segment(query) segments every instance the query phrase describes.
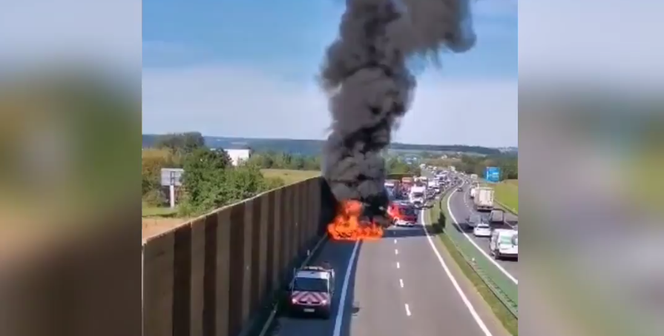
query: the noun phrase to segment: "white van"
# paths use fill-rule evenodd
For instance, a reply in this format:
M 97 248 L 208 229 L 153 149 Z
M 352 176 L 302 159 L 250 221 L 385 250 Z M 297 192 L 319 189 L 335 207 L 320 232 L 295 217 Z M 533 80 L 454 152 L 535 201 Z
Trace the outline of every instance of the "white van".
M 493 257 L 498 260 L 505 258 L 505 259 L 509 258 L 518 259 L 518 231 L 511 229 L 495 229 L 491 235 L 490 244 L 490 250 Z

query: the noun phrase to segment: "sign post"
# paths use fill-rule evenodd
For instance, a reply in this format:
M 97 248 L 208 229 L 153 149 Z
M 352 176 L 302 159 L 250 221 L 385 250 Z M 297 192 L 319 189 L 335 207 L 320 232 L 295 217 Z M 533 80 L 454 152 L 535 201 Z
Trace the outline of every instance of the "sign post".
M 169 186 L 169 199 L 170 207 L 173 208 L 175 207 L 175 187 L 181 187 L 181 177 L 185 170 L 178 168 L 161 168 L 161 186 Z
M 498 183 L 500 180 L 500 168 L 498 167 L 486 167 L 485 174 L 485 180 L 490 183 Z

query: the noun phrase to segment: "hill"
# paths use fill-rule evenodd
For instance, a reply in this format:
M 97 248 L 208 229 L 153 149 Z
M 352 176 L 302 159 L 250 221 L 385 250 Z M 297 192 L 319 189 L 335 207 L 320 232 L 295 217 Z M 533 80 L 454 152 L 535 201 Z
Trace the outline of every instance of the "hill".
M 319 155 L 324 144 L 323 140 L 276 139 L 248 138 L 221 137 L 213 136 L 205 136 L 205 142 L 208 147 L 213 148 L 224 148 L 249 147 L 258 152 L 272 151 L 306 155 Z M 497 155 L 501 153 L 500 149 L 477 146 L 455 145 L 426 145 L 414 144 L 394 143 L 390 146 L 390 150 L 416 152 L 431 152 L 452 153 L 456 152 L 471 153 L 475 153 L 483 155 Z M 142 148 L 153 147 L 159 135 L 153 134 L 143 134 L 142 141 Z

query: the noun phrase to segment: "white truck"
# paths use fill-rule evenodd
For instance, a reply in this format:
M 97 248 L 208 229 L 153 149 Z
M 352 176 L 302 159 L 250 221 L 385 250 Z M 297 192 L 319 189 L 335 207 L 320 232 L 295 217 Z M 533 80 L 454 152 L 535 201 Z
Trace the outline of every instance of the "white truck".
M 409 201 L 417 208 L 421 208 L 424 206 L 426 199 L 426 187 L 424 186 L 413 186 L 410 191 L 409 196 Z
M 471 174 L 470 177 L 472 181 L 477 181 L 478 177 L 478 175 L 476 174 Z
M 476 189 L 476 193 L 474 197 L 474 204 L 477 211 L 489 211 L 493 210 L 494 202 L 494 190 L 489 187 L 479 187 L 474 189 Z

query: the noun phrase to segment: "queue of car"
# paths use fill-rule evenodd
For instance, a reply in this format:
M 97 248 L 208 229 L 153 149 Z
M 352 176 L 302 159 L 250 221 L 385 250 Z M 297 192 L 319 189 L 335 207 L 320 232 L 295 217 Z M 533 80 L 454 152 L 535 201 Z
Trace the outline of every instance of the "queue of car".
M 496 259 L 518 259 L 518 230 L 515 228 L 498 228 L 491 224 L 494 222 L 501 222 L 504 220 L 495 220 L 496 216 L 490 215 L 486 217 L 474 212 L 467 220 L 465 225 L 472 228 L 473 235 L 477 238 L 488 238 L 489 249 L 492 256 Z

